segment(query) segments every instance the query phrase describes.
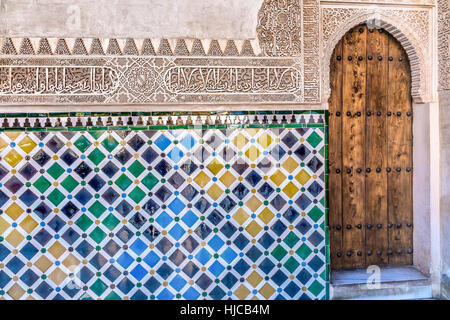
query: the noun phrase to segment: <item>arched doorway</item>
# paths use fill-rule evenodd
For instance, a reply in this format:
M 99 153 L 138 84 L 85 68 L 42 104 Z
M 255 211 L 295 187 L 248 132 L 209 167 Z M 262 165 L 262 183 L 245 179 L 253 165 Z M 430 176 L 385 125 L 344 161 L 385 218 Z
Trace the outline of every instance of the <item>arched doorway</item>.
M 365 24 L 350 29 L 336 46 L 331 59 L 330 70 L 331 95 L 329 101 L 329 213 L 331 268 L 336 270 L 363 267 L 371 265 L 411 265 L 413 261 L 412 134 L 411 72 L 407 55 L 401 45 L 393 36 L 381 29 L 369 29 Z

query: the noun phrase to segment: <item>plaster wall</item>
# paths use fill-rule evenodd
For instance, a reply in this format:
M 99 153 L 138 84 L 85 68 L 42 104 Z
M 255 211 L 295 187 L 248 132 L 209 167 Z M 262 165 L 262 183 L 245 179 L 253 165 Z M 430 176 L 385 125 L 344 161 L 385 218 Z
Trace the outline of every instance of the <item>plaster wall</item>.
M 99 0 L 95 1 L 87 0 L 1 0 L 0 5 L 0 32 L 2 36 L 15 37 L 23 36 L 54 37 L 93 37 L 106 38 L 110 37 L 123 38 L 131 37 L 138 38 L 186 38 L 247 39 L 256 38 L 257 14 L 263 0 L 217 0 L 213 1 L 195 0 L 136 0 L 132 1 L 114 0 Z

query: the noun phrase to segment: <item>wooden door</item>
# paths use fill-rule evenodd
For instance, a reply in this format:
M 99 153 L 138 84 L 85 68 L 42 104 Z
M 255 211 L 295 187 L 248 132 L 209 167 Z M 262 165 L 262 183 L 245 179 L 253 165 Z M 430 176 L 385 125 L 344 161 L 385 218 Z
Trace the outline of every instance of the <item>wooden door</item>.
M 412 116 L 410 68 L 406 53 L 398 41 L 382 29 L 369 29 L 365 24 L 352 29 L 338 42 L 331 59 L 331 94 L 329 102 L 330 113 L 329 122 L 329 214 L 331 269 L 345 269 L 363 267 L 371 265 L 411 265 L 413 260 L 412 161 Z

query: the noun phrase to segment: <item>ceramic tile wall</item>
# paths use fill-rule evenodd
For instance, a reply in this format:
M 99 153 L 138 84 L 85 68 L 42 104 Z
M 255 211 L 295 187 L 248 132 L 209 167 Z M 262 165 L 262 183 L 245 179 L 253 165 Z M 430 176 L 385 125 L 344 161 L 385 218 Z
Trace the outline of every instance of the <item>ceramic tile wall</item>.
M 239 124 L 167 126 L 167 118 L 157 126 L 86 127 L 86 118 L 82 116 L 83 127 L 55 128 L 51 126 L 12 129 L 15 119 L 5 116 L 10 125 L 0 131 L 0 299 L 314 299 L 328 299 L 328 244 L 326 228 L 326 160 L 327 156 L 325 112 L 298 113 L 293 121 L 278 121 L 275 115 L 265 122 Z M 49 123 L 55 124 L 55 117 L 46 114 Z M 16 115 L 22 125 L 27 115 Z

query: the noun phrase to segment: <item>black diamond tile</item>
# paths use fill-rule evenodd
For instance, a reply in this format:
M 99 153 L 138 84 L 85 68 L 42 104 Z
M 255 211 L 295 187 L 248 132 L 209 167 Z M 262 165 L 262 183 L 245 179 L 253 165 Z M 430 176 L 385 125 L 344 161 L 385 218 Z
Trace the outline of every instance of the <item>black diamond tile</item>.
M 189 235 L 183 242 L 182 245 L 189 253 L 191 253 L 198 247 L 198 243 L 193 237 Z
M 317 181 L 315 181 L 306 189 L 315 197 L 316 197 L 322 192 L 323 188 Z
M 190 184 L 188 184 L 181 192 L 181 193 L 188 201 L 192 201 L 192 200 L 199 192 Z
M 119 169 L 114 163 L 110 161 L 102 168 L 103 173 L 104 173 L 110 178 L 112 178 Z
M 303 194 L 294 202 L 303 210 L 304 210 L 310 205 L 312 201 L 304 194 Z
M 193 162 L 189 160 L 182 165 L 180 167 L 186 174 L 190 176 L 190 175 L 197 170 L 198 166 Z
M 22 167 L 19 171 L 19 172 L 25 179 L 30 180 L 38 171 L 29 163 L 28 163 Z M 1 167 L 0 170 L 0 180 L 2 179 L 1 174 Z
M 203 214 L 211 207 L 211 204 L 203 197 L 201 197 L 195 204 L 194 206 L 197 210 Z
M 264 198 L 268 199 L 269 197 L 275 190 L 266 182 L 258 189 L 258 191 Z
M 36 214 L 43 220 L 53 211 L 43 202 L 42 202 L 33 210 L 35 214 Z
M 229 238 L 233 236 L 233 235 L 237 230 L 237 229 L 231 222 L 227 221 L 222 227 L 221 229 L 220 229 L 223 234 Z
M 16 177 L 14 176 L 10 178 L 4 185 L 10 192 L 14 194 L 18 192 L 17 191 L 21 189 L 24 184 Z
M 260 170 L 266 174 L 270 171 L 273 165 L 272 166 L 272 161 L 267 157 L 265 157 L 259 162 L 257 166 Z
M 116 153 L 114 157 L 123 165 L 125 165 L 132 156 L 130 152 L 129 152 L 124 148 L 121 149 L 121 150 Z
M 169 163 L 164 160 L 161 160 L 154 168 L 161 176 L 165 176 L 172 168 L 172 167 Z
M 142 155 L 142 158 L 149 164 L 150 164 L 158 157 L 158 153 L 154 151 L 150 146 Z
M 126 216 L 133 210 L 133 206 L 130 205 L 127 201 L 123 200 L 116 206 L 115 210 L 123 216 L 125 217 Z
M 160 232 L 154 225 L 150 225 L 142 234 L 150 241 L 153 241 L 159 236 Z
M 97 174 L 88 182 L 89 186 L 90 186 L 97 192 L 99 192 L 106 183 L 105 180 L 104 180 Z
M 205 290 L 210 286 L 213 281 L 205 274 L 203 274 L 197 279 L 196 283 L 198 286 L 204 290 Z
M 232 148 L 228 147 L 225 147 L 219 151 L 218 154 L 225 162 L 229 162 L 232 161 L 236 154 L 236 153 Z
M 97 253 L 97 254 L 93 256 L 93 258 L 89 261 L 91 265 L 92 265 L 98 270 L 100 270 L 108 261 L 104 256 L 99 253 Z
M 224 217 L 218 210 L 214 209 L 208 216 L 208 220 L 215 225 L 218 225 L 224 218 Z
M 279 211 L 280 211 L 287 202 L 282 196 L 278 195 L 270 202 L 273 207 Z
M 174 188 L 178 189 L 185 181 L 185 180 L 179 173 L 175 172 L 168 180 L 168 181 Z
M 314 156 L 308 163 L 307 165 L 313 172 L 317 172 L 322 166 L 323 164 L 318 158 Z
M 38 199 L 38 195 L 37 197 L 31 190 L 27 189 L 19 198 L 21 201 L 29 207 Z M 0 205 L 2 201 L 0 199 Z M 1 195 L 0 197 L 1 199 Z
M 252 171 L 246 176 L 245 180 L 247 181 L 254 187 L 261 181 L 262 177 L 254 171 Z
M 288 221 L 292 223 L 299 215 L 299 214 L 296 210 L 291 207 L 289 207 L 289 208 L 283 215 Z
M 54 135 L 51 139 L 50 138 L 46 144 L 47 147 L 55 153 L 56 153 L 65 145 L 63 141 L 61 141 L 58 137 Z
M 72 151 L 72 150 L 69 149 L 63 153 L 60 158 L 69 166 L 70 166 L 77 160 L 78 156 L 77 154 Z
M 111 204 L 120 196 L 114 189 L 110 187 L 102 194 L 102 198 L 106 200 L 109 204 Z
M 0 164 L 0 180 L 2 180 L 9 172 L 9 170 L 5 168 L 5 167 Z
M 292 147 L 298 140 L 292 132 L 288 132 L 282 139 L 283 143 L 287 146 L 289 147 L 287 148 L 292 148 Z
M 204 142 L 207 144 L 212 148 L 215 150 L 217 149 L 224 144 L 224 140 L 219 136 L 217 134 L 213 134 Z
M 63 235 L 62 234 L 62 239 L 66 240 L 65 241 L 71 245 L 77 241 L 80 236 L 74 229 L 70 228 L 69 227 Z
M 219 205 L 228 213 L 235 207 L 237 203 L 230 197 L 228 196 L 226 196 L 220 203 Z
M 233 169 L 240 175 L 241 175 L 247 170 L 249 166 L 244 160 L 240 159 L 237 160 L 232 166 Z
M 60 218 L 59 216 L 55 216 L 48 224 L 48 226 L 49 226 L 57 233 L 66 225 L 65 221 Z
M 142 146 L 146 144 L 146 143 L 137 133 L 135 136 L 128 141 L 128 144 L 133 150 L 138 151 Z
M 204 240 L 211 232 L 212 231 L 206 223 L 201 223 L 195 230 L 194 232 L 202 239 Z
M 165 202 L 172 194 L 172 193 L 169 189 L 164 186 L 163 185 L 160 189 L 155 192 L 155 195 L 162 201 L 160 202 Z
M 250 192 L 249 189 L 244 186 L 244 184 L 240 183 L 239 183 L 233 191 L 232 191 L 235 196 L 241 200 Z
M 75 215 L 80 209 L 70 201 L 60 210 L 70 219 L 72 219 Z
M 156 247 L 161 253 L 166 254 L 173 246 L 173 244 L 165 237 L 163 237 L 156 245 Z
M 149 201 L 143 205 L 142 209 L 150 215 L 151 215 L 155 214 L 160 207 L 156 202 L 151 199 L 149 199 Z
M 294 153 L 299 159 L 303 161 L 311 152 L 310 151 L 306 146 L 302 144 Z
M 191 278 L 193 278 L 195 275 L 200 269 L 199 267 L 195 265 L 192 261 L 189 261 L 182 270 L 183 270 L 184 273 Z
M 89 165 L 85 162 L 83 162 L 74 169 L 74 171 L 83 179 L 84 179 L 93 171 Z
M 103 249 L 108 255 L 112 257 L 121 249 L 120 245 L 118 245 L 115 241 L 111 240 L 103 247 Z
M 143 215 L 138 212 L 137 213 L 133 215 L 133 216 L 129 221 L 136 229 L 140 229 L 147 221 L 147 220 Z
M 40 150 L 32 157 L 35 162 L 41 167 L 45 165 L 51 158 L 49 155 L 42 150 Z M 64 153 L 61 157 L 62 160 L 65 161 L 63 157 L 64 155 Z
M 286 151 L 278 145 L 275 145 L 270 152 L 271 156 L 276 160 L 280 160 L 286 153 Z
M 124 226 L 116 233 L 116 237 L 120 239 L 123 243 L 125 243 L 129 242 L 131 238 L 132 238 L 134 234 L 130 229 L 125 226 Z
M 176 249 L 170 257 L 169 259 L 177 266 L 179 266 L 186 258 L 186 257 L 181 250 L 177 249 Z
M 197 149 L 194 153 L 194 155 L 201 163 L 205 163 L 207 159 L 210 155 L 210 153 L 206 148 L 202 146 L 202 147 Z
M 302 233 L 302 234 L 306 234 L 312 227 L 310 223 L 305 219 L 303 219 L 296 225 L 296 229 Z

